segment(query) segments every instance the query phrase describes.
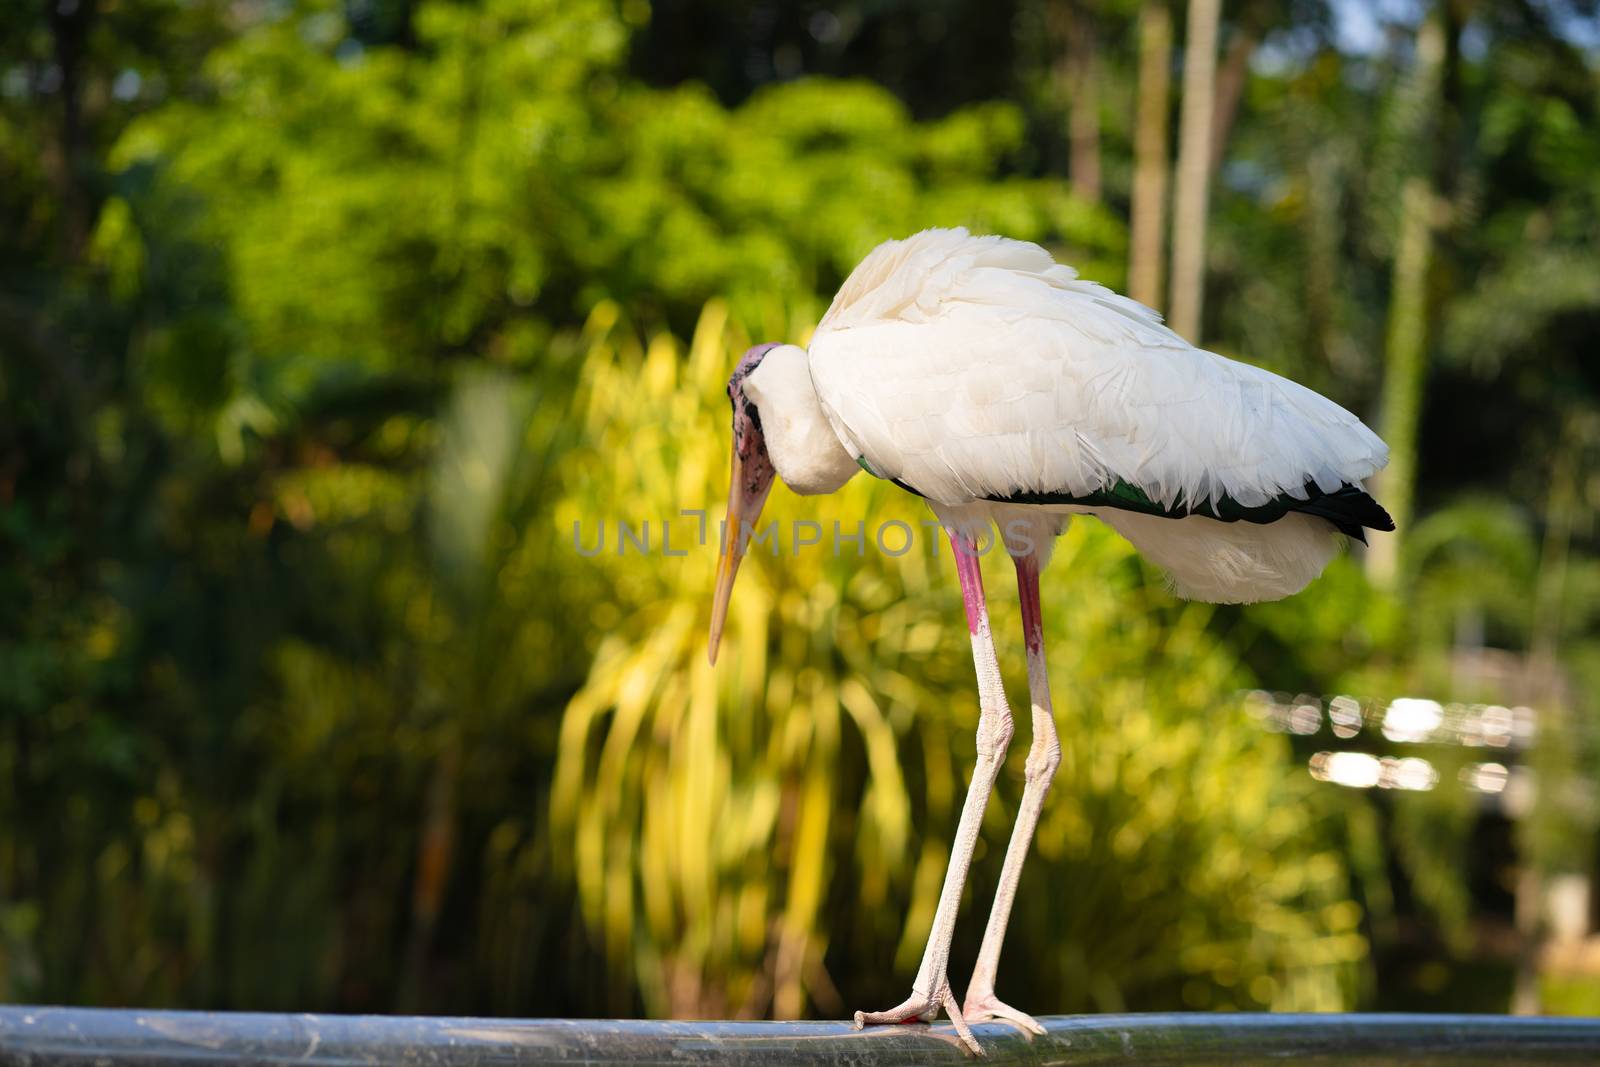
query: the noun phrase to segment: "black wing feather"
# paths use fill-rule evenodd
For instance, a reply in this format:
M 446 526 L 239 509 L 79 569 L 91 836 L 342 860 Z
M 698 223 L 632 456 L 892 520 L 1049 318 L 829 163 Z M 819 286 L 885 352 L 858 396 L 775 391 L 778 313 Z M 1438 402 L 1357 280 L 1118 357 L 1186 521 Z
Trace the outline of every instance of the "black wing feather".
M 1304 501 L 1293 501 L 1288 504 L 1288 510 L 1301 512 L 1324 518 L 1346 535 L 1366 543 L 1364 527 L 1388 532 L 1396 529 L 1392 518 L 1382 506 L 1364 490 L 1352 485 L 1346 485 L 1331 493 L 1317 494 Z

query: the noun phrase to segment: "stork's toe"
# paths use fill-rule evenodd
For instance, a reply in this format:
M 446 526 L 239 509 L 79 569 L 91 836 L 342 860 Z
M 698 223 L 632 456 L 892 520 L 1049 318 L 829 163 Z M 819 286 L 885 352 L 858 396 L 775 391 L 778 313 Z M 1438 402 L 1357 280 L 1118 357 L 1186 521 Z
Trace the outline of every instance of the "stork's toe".
M 962 1044 L 973 1054 L 980 1057 L 985 1055 L 983 1048 L 977 1041 L 965 1019 L 963 1012 L 945 982 L 934 994 L 924 994 L 914 989 L 911 996 L 899 1005 L 884 1011 L 870 1012 L 858 1011 L 854 1013 L 854 1025 L 858 1030 L 870 1025 L 890 1025 L 917 1022 L 931 1022 L 942 1008 L 947 1012 Z
M 996 1020 L 1012 1024 L 1031 1035 L 1042 1035 L 1046 1032 L 1044 1027 L 1029 1015 L 1002 1002 L 991 992 L 969 994 L 961 1013 L 968 1023 Z
M 854 1012 L 854 1023 L 857 1030 L 869 1025 L 891 1025 L 930 1021 L 936 1016 L 939 1006 L 937 1001 L 914 992 L 911 997 L 900 1005 L 890 1009 L 872 1012 L 858 1011 Z

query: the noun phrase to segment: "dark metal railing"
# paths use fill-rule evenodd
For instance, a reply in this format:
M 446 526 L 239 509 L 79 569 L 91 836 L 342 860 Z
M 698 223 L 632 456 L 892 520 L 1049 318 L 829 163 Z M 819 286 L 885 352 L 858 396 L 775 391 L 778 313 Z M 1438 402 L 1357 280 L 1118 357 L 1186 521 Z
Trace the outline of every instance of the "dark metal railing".
M 297 1064 L 306 1067 L 517 1067 L 555 1064 L 762 1067 L 791 1064 L 847 1067 L 901 1067 L 968 1060 L 948 1025 L 883 1027 L 857 1032 L 845 1023 L 669 1022 L 300 1015 L 0 1007 L 0 1067 L 119 1067 L 127 1064 L 238 1067 Z M 1383 1015 L 1150 1014 L 1042 1018 L 1048 1033 L 1031 1039 L 1006 1025 L 976 1027 L 990 1063 L 1090 1065 L 1281 1065 L 1286 1061 L 1318 1067 L 1414 1065 L 1449 1067 L 1600 1063 L 1600 1020 L 1485 1016 Z

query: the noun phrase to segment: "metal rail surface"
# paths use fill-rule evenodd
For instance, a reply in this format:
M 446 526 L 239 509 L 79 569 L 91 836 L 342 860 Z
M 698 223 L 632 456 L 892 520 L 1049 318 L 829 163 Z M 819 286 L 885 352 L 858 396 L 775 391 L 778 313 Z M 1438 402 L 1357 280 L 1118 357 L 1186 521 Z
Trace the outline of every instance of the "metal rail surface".
M 754 1067 L 833 1065 L 840 1067 L 894 1067 L 970 1061 L 947 1024 L 879 1027 L 857 1032 L 844 1023 L 590 1021 L 178 1012 L 0 1006 L 0 1067 L 117 1067 L 122 1064 L 236 1067 L 297 1064 L 305 1067 L 540 1067 L 553 1064 Z M 988 1024 L 975 1028 L 991 1064 L 1130 1065 L 1279 1065 L 1288 1060 L 1317 1067 L 1424 1065 L 1449 1067 L 1600 1063 L 1600 1019 L 1438 1015 L 1149 1014 L 1051 1017 L 1041 1020 L 1048 1033 L 1031 1039 L 1009 1026 Z

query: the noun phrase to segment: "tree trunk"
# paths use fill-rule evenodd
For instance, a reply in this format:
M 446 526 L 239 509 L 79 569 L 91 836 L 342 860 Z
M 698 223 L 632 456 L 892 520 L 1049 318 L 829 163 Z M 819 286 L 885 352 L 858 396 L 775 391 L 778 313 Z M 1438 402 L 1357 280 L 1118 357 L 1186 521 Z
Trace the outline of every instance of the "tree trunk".
M 411 922 L 400 980 L 398 1010 L 413 1014 L 426 1006 L 428 991 L 426 982 L 434 933 L 445 896 L 453 863 L 456 834 L 457 783 L 460 758 L 460 741 L 455 731 L 451 730 L 438 757 L 425 799 L 417 845 L 417 863 L 412 885 Z
M 1401 226 L 1393 271 L 1392 293 L 1387 326 L 1385 371 L 1382 389 L 1382 436 L 1390 448 L 1390 462 L 1378 478 L 1381 499 L 1396 523 L 1397 534 L 1377 538 L 1367 556 L 1369 576 L 1381 587 L 1391 587 L 1397 577 L 1400 541 L 1411 522 L 1414 493 L 1418 430 L 1426 365 L 1427 321 L 1427 283 L 1432 254 L 1434 194 L 1428 178 L 1415 174 L 1406 180 L 1401 195 Z
M 1172 33 L 1171 12 L 1166 0 L 1144 0 L 1140 7 L 1138 97 L 1135 139 L 1135 166 L 1131 199 L 1129 295 L 1146 305 L 1160 308 L 1161 300 L 1168 157 L 1168 127 Z
M 1221 0 L 1190 0 L 1187 20 L 1179 151 L 1176 173 L 1170 314 L 1172 328 L 1195 344 L 1200 344 L 1209 189 L 1211 132 L 1215 92 L 1216 46 Z
M 1395 521 L 1396 533 L 1375 538 L 1367 557 L 1368 576 L 1381 588 L 1392 588 L 1398 577 L 1401 546 L 1411 524 L 1414 505 L 1419 428 L 1427 363 L 1428 287 L 1438 198 L 1434 175 L 1434 146 L 1449 39 L 1445 26 L 1446 2 L 1425 17 L 1418 33 L 1410 103 L 1415 113 L 1414 128 L 1407 132 L 1408 153 L 1413 163 L 1401 187 L 1400 216 L 1387 327 L 1381 402 L 1381 435 L 1390 448 L 1390 463 L 1375 481 L 1381 500 Z
M 1549 668 L 1537 676 L 1546 681 L 1555 678 L 1561 641 L 1572 534 L 1580 520 L 1583 434 L 1579 417 L 1568 413 L 1565 418 L 1556 452 L 1550 467 L 1550 486 L 1543 517 L 1545 529 L 1535 584 L 1529 646 L 1530 656 Z M 1562 694 L 1553 685 L 1549 690 L 1533 694 L 1542 707 L 1556 705 Z
M 1075 36 L 1077 54 L 1072 64 L 1075 72 L 1070 118 L 1071 176 L 1074 191 L 1079 198 L 1092 203 L 1099 203 L 1102 195 L 1102 176 L 1100 142 L 1099 94 L 1100 65 L 1091 25 L 1085 18 L 1077 21 L 1078 32 Z
M 1216 79 L 1210 142 L 1210 172 L 1214 178 L 1219 169 L 1238 113 L 1249 71 L 1249 62 L 1259 42 L 1256 31 L 1246 28 L 1235 28 Z
M 1301 144 L 1307 204 L 1304 216 L 1305 274 L 1304 303 L 1307 353 L 1322 373 L 1360 378 L 1364 369 L 1361 365 L 1352 366 L 1337 344 L 1335 295 L 1339 285 L 1341 166 L 1335 152 L 1326 147 Z
M 1093 18 L 1072 0 L 1059 0 L 1050 10 L 1053 34 L 1060 49 L 1056 72 L 1068 105 L 1069 179 L 1075 196 L 1092 203 L 1098 203 L 1102 195 L 1099 100 L 1100 66 Z
M 1519 936 L 1519 945 L 1515 963 L 1514 982 L 1509 1014 L 1524 1016 L 1540 1014 L 1538 950 L 1541 940 L 1544 882 L 1541 872 L 1530 864 L 1522 864 L 1517 874 L 1514 893 L 1514 926 Z
M 1565 599 L 1573 530 L 1581 518 L 1582 427 L 1577 416 L 1567 413 L 1551 467 L 1549 491 L 1543 517 L 1545 528 L 1535 579 L 1530 638 L 1525 660 L 1526 692 L 1519 695 L 1542 713 L 1533 764 L 1547 798 L 1575 787 L 1576 767 L 1551 753 L 1583 751 L 1582 727 L 1576 725 L 1571 706 L 1567 703 L 1560 656 Z M 1556 826 L 1572 837 L 1587 836 L 1587 831 L 1574 825 L 1571 813 L 1558 802 L 1541 809 L 1536 798 L 1534 813 L 1519 826 L 1519 867 L 1514 916 L 1520 939 L 1513 977 L 1511 1012 L 1518 1015 L 1539 1014 L 1543 1009 L 1539 966 L 1549 935 L 1546 911 L 1551 876 L 1585 870 L 1590 862 L 1565 849 L 1563 859 L 1557 859 L 1548 843 L 1540 848 L 1540 838 L 1549 841 Z
M 74 261 L 80 258 L 87 243 L 93 205 L 84 179 L 89 163 L 88 126 L 83 113 L 84 74 L 89 38 L 97 13 L 97 0 L 77 0 L 71 3 L 46 3 L 54 59 L 59 75 L 59 95 L 61 110 L 55 147 L 47 163 L 62 212 L 63 231 L 68 257 Z

